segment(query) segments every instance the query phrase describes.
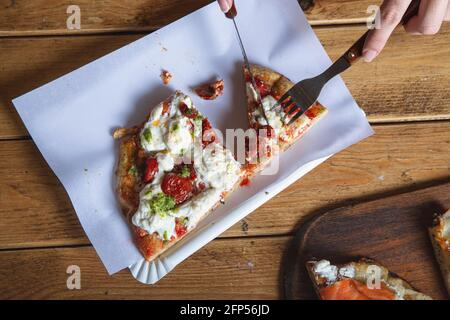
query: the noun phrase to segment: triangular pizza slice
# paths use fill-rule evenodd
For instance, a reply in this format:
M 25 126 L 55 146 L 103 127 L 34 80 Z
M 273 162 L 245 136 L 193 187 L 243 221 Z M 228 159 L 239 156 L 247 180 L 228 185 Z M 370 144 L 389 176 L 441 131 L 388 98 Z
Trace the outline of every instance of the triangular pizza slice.
M 146 260 L 151 261 L 186 235 L 210 212 L 223 201 L 225 197 L 239 185 L 243 176 L 241 166 L 235 159 L 232 153 L 220 144 L 208 120 L 195 108 L 191 99 L 181 92 L 177 92 L 154 108 L 144 123 L 131 129 L 117 129 L 114 135 L 116 139 L 121 139 L 119 161 L 117 171 L 117 193 L 123 210 L 131 223 L 138 247 Z
M 284 113 L 282 108 L 273 108 L 277 102 L 294 84 L 289 79 L 277 72 L 268 68 L 257 65 L 250 65 L 251 71 L 255 81 L 256 87 L 254 87 L 248 70 L 244 68 L 244 72 L 246 85 L 247 105 L 248 108 L 247 113 L 250 127 L 258 131 L 262 129 L 266 130 L 268 138 L 272 140 L 272 146 L 276 146 L 279 151 L 284 151 L 301 137 L 318 121 L 326 115 L 327 109 L 318 102 L 313 105 L 301 116 L 292 124 L 287 125 L 291 118 Z M 253 167 L 258 170 L 269 162 L 274 153 L 268 150 L 268 155 L 259 154 L 259 164 Z M 262 104 L 258 103 L 257 90 L 262 100 Z M 270 149 L 269 145 L 266 149 Z

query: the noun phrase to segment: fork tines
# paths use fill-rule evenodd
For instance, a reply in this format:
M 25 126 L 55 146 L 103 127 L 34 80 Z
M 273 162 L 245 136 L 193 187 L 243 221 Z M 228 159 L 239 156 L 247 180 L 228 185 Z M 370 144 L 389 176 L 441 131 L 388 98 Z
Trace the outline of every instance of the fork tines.
M 289 125 L 296 121 L 304 112 L 303 107 L 297 103 L 296 102 L 289 93 L 288 91 L 287 93 L 283 95 L 271 109 L 271 111 L 272 111 L 280 107 L 281 107 L 281 109 L 284 113 L 285 114 L 284 118 L 284 122 L 288 121 L 288 125 Z

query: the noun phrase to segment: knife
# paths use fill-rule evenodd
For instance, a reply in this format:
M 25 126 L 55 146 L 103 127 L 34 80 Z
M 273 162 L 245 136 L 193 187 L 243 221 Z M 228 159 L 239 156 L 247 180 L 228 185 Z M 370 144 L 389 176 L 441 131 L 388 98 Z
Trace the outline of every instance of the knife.
M 267 125 L 269 125 L 269 122 L 264 109 L 262 105 L 262 99 L 259 91 L 257 88 L 255 79 L 252 73 L 244 45 L 242 40 L 236 20 L 237 12 L 236 6 L 234 2 L 233 3 L 231 7 L 228 12 L 225 13 L 225 16 L 233 21 L 233 23 L 241 50 L 244 61 L 244 65 L 247 70 L 248 70 L 251 81 L 255 91 L 256 92 L 257 100 L 258 105 L 260 105 L 263 113 L 263 115 L 266 121 Z

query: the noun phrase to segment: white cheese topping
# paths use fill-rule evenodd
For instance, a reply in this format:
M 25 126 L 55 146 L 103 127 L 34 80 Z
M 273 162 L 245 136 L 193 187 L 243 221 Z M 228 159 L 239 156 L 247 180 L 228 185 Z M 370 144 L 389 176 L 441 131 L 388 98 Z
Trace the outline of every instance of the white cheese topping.
M 320 260 L 314 264 L 313 269 L 314 273 L 320 277 L 325 279 L 327 283 L 332 283 L 336 281 L 338 276 L 338 269 L 336 266 L 329 264 L 331 263 L 327 260 Z
M 442 237 L 446 240 L 450 241 L 450 210 L 449 210 L 439 219 L 441 219 L 442 231 Z
M 269 124 L 274 130 L 276 136 L 281 136 L 284 132 L 284 122 L 285 114 L 280 107 L 273 109 L 277 101 L 273 96 L 269 95 L 263 98 L 262 97 L 261 105 L 254 110 L 252 114 L 253 119 L 258 123 L 263 126 Z M 257 102 L 257 94 L 253 86 L 250 82 L 246 83 L 247 92 L 247 96 L 250 102 Z
M 200 147 L 202 131 L 202 121 L 187 118 L 179 111 L 179 106 L 182 101 L 191 109 L 193 101 L 187 96 L 179 92 L 174 95 L 169 104 L 169 110 L 166 115 L 162 115 L 162 104 L 155 108 L 141 132 L 141 143 L 144 150 L 149 153 L 156 154 L 158 165 L 158 172 L 151 183 L 145 186 L 140 195 L 140 205 L 132 220 L 133 224 L 145 230 L 150 234 L 158 233 L 159 237 L 167 241 L 176 236 L 175 222 L 177 218 L 183 221 L 188 230 L 194 228 L 203 216 L 209 212 L 222 198 L 223 193 L 230 191 L 239 180 L 241 175 L 241 166 L 234 158 L 231 152 L 223 147 L 218 143 L 212 143 L 204 149 Z M 205 189 L 188 201 L 177 207 L 172 204 L 172 209 L 161 212 L 157 209 L 161 203 L 167 205 L 162 195 L 161 183 L 166 173 L 171 171 L 176 163 L 180 161 L 183 155 L 191 154 L 194 148 L 194 165 L 197 176 L 196 185 L 202 184 Z M 151 130 L 151 134 L 146 133 L 147 128 Z M 193 134 L 190 132 L 193 125 Z
M 163 114 L 164 103 L 162 103 L 154 109 L 140 134 L 140 139 L 142 147 L 146 152 L 154 152 L 166 150 L 176 155 L 180 155 L 184 151 L 188 151 L 192 144 L 192 137 L 189 131 L 188 123 L 190 120 L 184 116 L 183 116 L 178 107 L 181 103 L 185 103 L 190 109 L 192 106 L 192 102 L 189 97 L 179 93 L 177 93 L 170 102 L 168 112 Z

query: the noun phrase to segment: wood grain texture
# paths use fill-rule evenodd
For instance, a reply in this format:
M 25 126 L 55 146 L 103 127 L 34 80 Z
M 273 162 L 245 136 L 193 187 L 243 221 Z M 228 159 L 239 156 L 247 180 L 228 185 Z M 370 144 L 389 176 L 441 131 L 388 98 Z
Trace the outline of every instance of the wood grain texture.
M 395 192 L 399 189 L 413 189 L 425 184 L 450 178 L 450 122 L 431 122 L 422 124 L 375 126 L 376 135 L 336 155 L 309 174 L 294 184 L 223 234 L 222 237 L 257 235 L 276 235 L 292 233 L 301 218 L 310 214 L 354 201 L 366 199 Z M 63 188 L 46 164 L 31 141 L 0 141 L 0 231 L 0 248 L 21 248 L 89 244 L 87 240 Z
M 160 28 L 212 2 L 211 0 L 143 0 L 125 1 L 113 0 L 99 1 L 79 0 L 75 2 L 67 0 L 42 0 L 26 1 L 0 0 L 0 36 L 8 36 L 72 34 L 142 31 L 152 31 Z M 316 25 L 365 22 L 370 15 L 366 12 L 369 5 L 378 4 L 382 0 L 300 0 L 301 5 L 305 9 L 307 17 L 311 24 Z M 66 12 L 68 5 L 78 4 L 81 12 L 81 30 L 68 30 L 66 21 L 69 16 Z
M 287 291 L 290 298 L 310 299 L 315 297 L 311 289 L 310 281 L 305 271 L 305 262 L 312 258 L 329 260 L 333 263 L 345 263 L 357 260 L 359 256 L 373 259 L 406 280 L 415 288 L 434 299 L 449 299 L 436 261 L 433 252 L 427 229 L 431 225 L 435 214 L 445 212 L 450 206 L 450 183 L 442 185 L 413 192 L 341 208 L 327 212 L 316 217 L 303 227 L 299 234 L 298 250 L 292 250 L 291 263 L 285 263 Z
M 28 250 L 0 252 L 0 299 L 168 299 L 274 299 L 279 298 L 280 289 L 278 272 L 282 254 L 289 238 L 285 237 L 266 238 L 214 240 L 181 264 L 173 271 L 155 285 L 151 286 L 139 284 L 126 269 L 110 278 L 92 247 Z M 81 290 L 68 290 L 66 285 L 67 277 L 66 271 L 69 265 L 78 265 L 81 271 Z
M 408 36 L 399 31 L 393 35 L 390 43 L 380 58 L 371 64 L 358 63 L 342 76 L 358 102 L 366 111 L 371 122 L 380 122 L 439 119 L 450 119 L 450 93 L 445 84 L 450 82 L 450 48 L 447 44 L 450 40 L 450 24 L 446 24 L 440 35 L 433 37 L 416 37 Z M 52 80 L 143 36 L 141 35 L 119 35 L 115 36 L 80 36 L 0 39 L 0 100 L 0 139 L 26 136 L 27 132 L 11 103 L 12 99 Z M 318 36 L 333 59 L 343 53 L 364 31 L 361 27 L 328 27 L 315 29 Z
M 401 28 L 394 32 L 387 45 L 378 58 L 370 64 L 359 62 L 342 75 L 349 89 L 359 104 L 366 112 L 369 119 L 373 122 L 385 122 L 415 120 L 450 119 L 450 92 L 443 83 L 447 83 L 450 79 L 450 48 L 447 44 L 450 39 L 450 23 L 446 23 L 443 28 L 441 34 L 435 37 L 420 37 L 406 34 Z M 353 44 L 358 35 L 362 35 L 365 30 L 363 27 L 348 27 L 339 29 L 339 36 L 333 36 L 333 28 L 315 30 L 332 60 L 336 59 Z

